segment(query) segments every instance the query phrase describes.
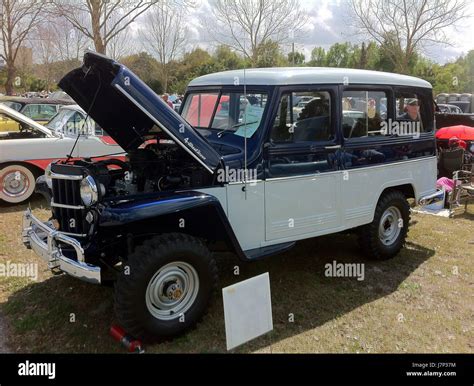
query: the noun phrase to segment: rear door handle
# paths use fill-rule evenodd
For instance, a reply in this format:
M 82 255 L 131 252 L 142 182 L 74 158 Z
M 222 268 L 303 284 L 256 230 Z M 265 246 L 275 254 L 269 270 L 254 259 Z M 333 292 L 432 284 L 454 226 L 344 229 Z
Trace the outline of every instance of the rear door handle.
M 325 149 L 328 150 L 334 150 L 341 149 L 341 145 L 340 144 L 338 145 L 325 146 Z

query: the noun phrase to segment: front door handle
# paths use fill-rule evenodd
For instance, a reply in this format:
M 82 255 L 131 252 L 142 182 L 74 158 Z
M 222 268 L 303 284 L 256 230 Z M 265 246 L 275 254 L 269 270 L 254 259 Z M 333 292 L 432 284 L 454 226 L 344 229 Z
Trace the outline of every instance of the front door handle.
M 334 150 L 341 149 L 341 145 L 339 144 L 337 145 L 325 146 L 325 149 L 328 150 Z

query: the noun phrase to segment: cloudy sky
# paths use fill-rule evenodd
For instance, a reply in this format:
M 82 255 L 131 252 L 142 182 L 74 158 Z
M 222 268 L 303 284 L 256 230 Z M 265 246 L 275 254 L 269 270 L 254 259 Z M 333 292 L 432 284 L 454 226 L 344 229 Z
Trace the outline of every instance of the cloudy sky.
M 296 47 L 298 51 L 304 51 L 306 58 L 310 57 L 311 50 L 316 46 L 321 46 L 326 49 L 334 43 L 348 41 L 354 43 L 361 43 L 361 38 L 354 36 L 354 32 L 347 25 L 349 14 L 347 0 L 300 0 L 302 8 L 307 12 L 309 21 L 304 36 L 296 39 Z M 450 29 L 447 33 L 454 46 L 448 46 L 437 44 L 425 48 L 423 54 L 432 60 L 441 64 L 454 59 L 474 48 L 474 2 L 470 2 L 469 9 L 470 18 L 463 21 L 463 25 Z M 212 43 L 212 37 L 208 36 L 207 29 L 200 24 L 200 15 L 210 13 L 212 0 L 195 0 L 197 7 L 190 12 L 189 19 L 189 26 L 191 41 L 189 48 L 199 46 L 207 49 Z

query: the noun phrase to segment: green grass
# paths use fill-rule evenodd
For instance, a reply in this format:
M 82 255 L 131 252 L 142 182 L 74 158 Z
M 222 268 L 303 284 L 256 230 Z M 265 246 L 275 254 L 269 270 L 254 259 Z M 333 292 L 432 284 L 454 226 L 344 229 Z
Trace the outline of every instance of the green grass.
M 301 242 L 290 252 L 253 263 L 238 262 L 230 255 L 217 255 L 220 277 L 219 288 L 265 272 L 270 272 L 274 331 L 237 348 L 233 352 L 372 352 L 474 352 L 474 247 L 469 242 L 474 242 L 474 206 L 469 206 L 468 212 L 451 219 L 417 215 L 412 216 L 416 223 L 411 227 L 407 245 L 398 256 L 389 261 L 373 263 L 361 255 L 354 236 L 343 234 L 330 235 Z M 8 348 L 15 352 L 125 352 L 107 333 L 114 320 L 112 288 L 90 285 L 66 276 L 52 276 L 39 258 L 23 247 L 20 238 L 22 207 L 0 207 L 0 259 L 23 263 L 34 262 L 39 263 L 39 281 L 19 278 L 0 278 L 0 314 L 6 315 Z M 172 341 L 146 347 L 147 352 L 226 352 L 222 300 L 218 291 L 207 314 L 197 328 Z M 365 280 L 359 281 L 354 278 L 328 278 L 324 276 L 324 265 L 333 261 L 350 263 L 365 262 Z M 39 207 L 39 200 L 32 203 L 36 214 L 47 218 L 48 211 Z M 240 266 L 240 276 L 233 275 L 235 264 Z M 294 322 L 289 321 L 289 313 L 294 314 Z M 76 317 L 71 323 L 71 314 Z

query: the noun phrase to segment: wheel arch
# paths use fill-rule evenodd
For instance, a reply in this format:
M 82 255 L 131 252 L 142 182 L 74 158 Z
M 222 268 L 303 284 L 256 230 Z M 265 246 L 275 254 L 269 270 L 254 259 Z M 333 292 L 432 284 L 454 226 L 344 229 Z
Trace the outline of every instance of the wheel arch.
M 6 161 L 8 162 L 4 162 L 0 163 L 0 169 L 5 167 L 8 166 L 15 165 L 19 165 L 27 168 L 33 173 L 36 178 L 43 174 L 45 170 L 41 168 L 33 163 L 31 163 L 27 161 Z
M 103 211 L 100 229 L 107 234 L 113 235 L 118 232 L 126 235 L 129 240 L 128 247 L 132 249 L 148 238 L 167 233 L 181 233 L 196 237 L 207 241 L 208 245 L 214 242 L 224 242 L 225 250 L 236 254 L 239 259 L 246 260 L 245 256 L 225 213 L 220 203 L 214 196 L 198 194 L 194 205 L 190 205 L 189 201 L 180 205 L 160 210 L 159 206 L 164 204 L 157 202 L 153 209 L 141 212 L 134 209 L 135 205 L 127 208 L 127 212 L 125 215 L 112 209 Z

